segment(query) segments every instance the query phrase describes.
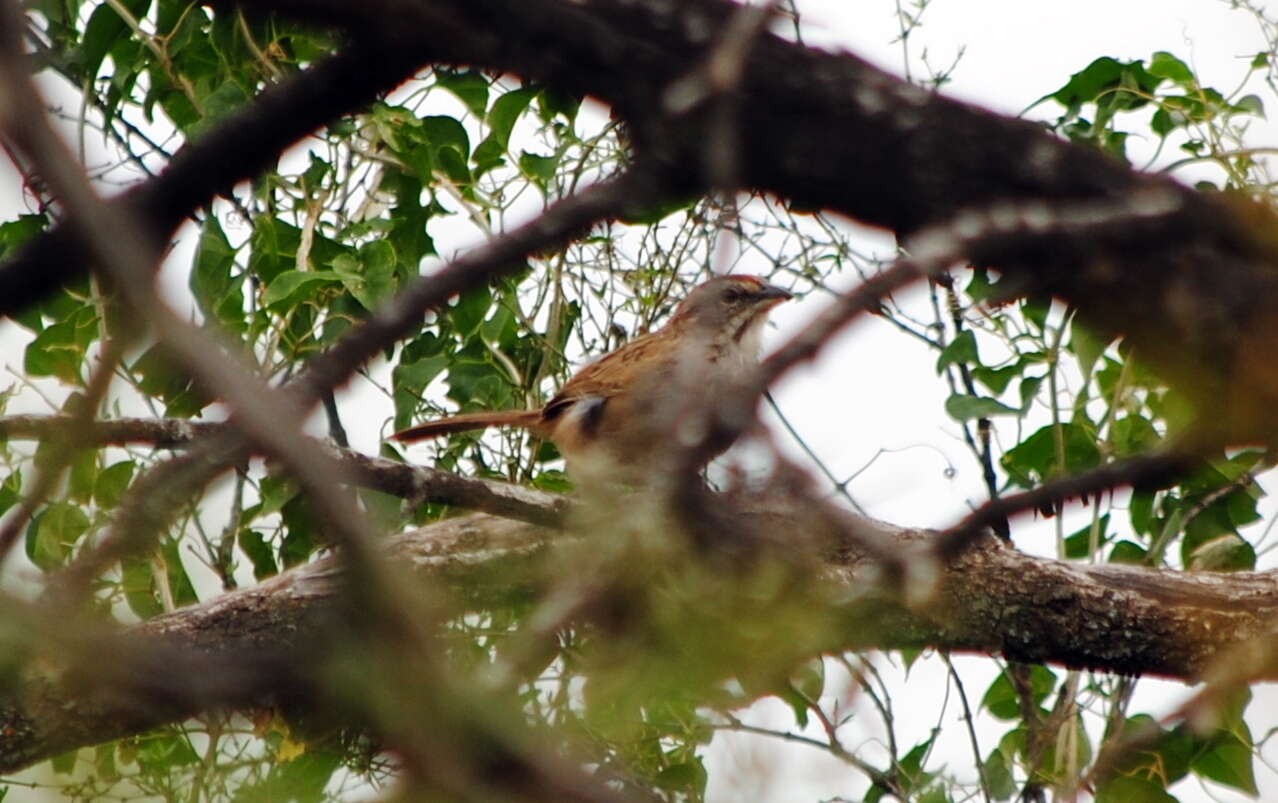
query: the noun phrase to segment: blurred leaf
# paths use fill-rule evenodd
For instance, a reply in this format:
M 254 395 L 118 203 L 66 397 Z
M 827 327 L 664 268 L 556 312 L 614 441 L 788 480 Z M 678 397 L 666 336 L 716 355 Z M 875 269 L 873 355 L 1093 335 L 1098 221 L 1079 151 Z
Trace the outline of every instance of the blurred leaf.
M 1071 559 L 1081 559 L 1089 556 L 1093 525 L 1089 523 L 1065 538 L 1064 544 L 1065 550 L 1065 557 Z M 1099 518 L 1095 525 L 1098 535 L 1098 546 L 1104 546 L 1110 538 L 1109 528 L 1110 514 L 1106 513 Z
M 58 774 L 67 775 L 71 774 L 74 770 L 76 765 L 79 753 L 79 749 L 73 749 L 53 757 L 50 761 L 50 767 L 53 772 Z
M 1167 793 L 1161 783 L 1153 779 L 1122 775 L 1109 778 L 1097 787 L 1095 799 L 1096 803 L 1177 803 L 1178 799 Z
M 1019 361 L 1013 365 L 995 369 L 984 366 L 978 366 L 971 369 L 972 378 L 980 382 L 996 395 L 1003 393 L 1013 379 L 1020 375 L 1023 368 Z
M 1240 790 L 1255 797 L 1258 793 L 1253 770 L 1254 755 L 1252 746 L 1240 742 L 1236 739 L 1229 739 L 1215 745 L 1195 758 L 1191 764 L 1192 771 L 1202 777 Z
M 960 394 L 956 394 L 949 397 L 945 404 L 946 412 L 957 421 L 965 421 L 977 418 L 984 418 L 1003 415 L 1019 415 L 1019 411 L 992 398 Z
M 1244 96 L 1234 103 L 1233 108 L 1237 112 L 1249 114 L 1261 118 L 1265 118 L 1263 102 L 1259 96 L 1254 94 Z
M 333 272 L 347 289 L 367 311 L 373 311 L 393 295 L 397 287 L 395 275 L 396 255 L 393 246 L 385 240 L 375 240 L 360 247 L 357 257 L 350 254 L 339 255 L 332 263 Z M 283 274 L 280 280 L 289 274 Z
M 1097 466 L 1100 461 L 1100 453 L 1096 443 L 1095 434 L 1086 425 L 1075 423 L 1061 423 L 1060 434 L 1064 446 L 1065 463 L 1063 467 L 1058 465 L 1056 426 L 1049 424 L 1041 428 L 1004 454 L 1000 462 L 1012 481 L 1023 487 L 1032 488 L 1040 481 L 1062 474 L 1075 474 Z
M 456 304 L 450 308 L 448 315 L 458 333 L 464 337 L 468 337 L 474 333 L 486 317 L 493 302 L 493 297 L 490 289 L 486 286 L 479 286 L 461 295 L 458 299 Z
M 423 392 L 430 382 L 449 367 L 450 358 L 440 355 L 409 362 L 400 361 L 392 371 L 392 392 L 395 408 L 395 428 L 400 431 L 411 425 L 413 417 L 422 401 Z
M 65 502 L 58 501 L 49 504 L 33 518 L 27 529 L 26 547 L 28 558 L 43 571 L 50 571 L 65 564 L 76 544 L 89 530 L 91 523 L 87 516 L 79 506 Z
M 980 364 L 977 342 L 974 334 L 971 330 L 965 329 L 950 343 L 943 349 L 937 360 L 936 369 L 938 374 L 942 373 L 947 366 L 954 364 Z
M 163 401 L 166 406 L 166 414 L 173 417 L 190 417 L 204 408 L 210 402 L 196 388 L 187 375 L 172 368 L 169 361 L 158 346 L 148 350 L 128 368 L 137 378 L 138 388 L 150 397 Z
M 22 474 L 20 470 L 13 470 L 0 485 L 0 517 L 21 499 Z
M 483 118 L 487 105 L 489 83 L 482 73 L 473 70 L 455 71 L 437 67 L 434 72 L 437 83 L 457 96 L 472 113 L 479 117 Z
M 1191 553 L 1186 568 L 1197 571 L 1229 571 L 1252 570 L 1256 564 L 1256 554 L 1253 546 L 1235 533 L 1228 533 L 1198 545 Z
M 320 270 L 310 271 L 288 270 L 278 275 L 269 285 L 263 299 L 263 304 L 268 307 L 281 308 L 295 306 L 303 300 L 311 296 L 316 286 L 341 282 L 342 278 L 337 272 L 330 270 Z
M 1148 553 L 1145 548 L 1128 540 L 1121 540 L 1115 544 L 1108 558 L 1108 562 L 1113 563 L 1136 565 L 1144 565 Z
M 140 738 L 137 759 L 138 764 L 149 771 L 162 772 L 170 772 L 178 767 L 199 763 L 199 757 L 183 734 L 174 730 L 166 730 L 151 733 Z
M 1006 720 L 1018 720 L 1021 716 L 1020 700 L 1006 671 L 999 674 L 988 688 L 981 702 L 981 707 L 987 710 L 995 717 Z M 1035 704 L 1040 706 L 1055 687 L 1056 675 L 1049 669 L 1041 665 L 1030 665 L 1029 669 L 1030 675 L 1030 683 Z
M 521 173 L 527 178 L 533 181 L 544 190 L 549 186 L 553 179 L 560 160 L 557 156 L 544 156 L 525 151 L 520 154 L 518 163 Z
M 1157 446 L 1162 440 L 1152 422 L 1137 412 L 1115 420 L 1111 426 L 1110 437 L 1115 449 L 1115 456 L 1124 457 L 1142 454 Z
M 1010 756 L 1001 749 L 993 749 L 982 765 L 982 773 L 985 782 L 993 799 L 1001 801 L 1009 800 L 1017 791 L 1014 775 L 1014 756 Z
M 1157 51 L 1152 56 L 1149 63 L 1149 73 L 1155 76 L 1168 79 L 1183 86 L 1191 86 L 1195 84 L 1193 73 L 1185 63 L 1170 53 L 1163 51 Z
M 188 284 L 199 307 L 206 318 L 217 321 L 229 330 L 243 333 L 247 328 L 243 307 L 244 300 L 241 288 L 244 275 L 232 276 L 235 265 L 235 249 L 231 246 L 222 229 L 217 217 L 210 215 L 206 219 L 195 254 Z
M 278 568 L 275 561 L 274 551 L 266 542 L 261 533 L 250 529 L 241 529 L 237 535 L 237 543 L 253 565 L 255 579 L 259 581 L 278 573 Z
M 131 481 L 136 469 L 136 463 L 131 460 L 124 460 L 115 463 L 103 469 L 97 476 L 93 492 L 94 499 L 100 507 L 107 509 L 115 508 L 119 505 Z
M 1072 320 L 1070 326 L 1070 333 L 1069 348 L 1077 358 L 1079 367 L 1085 378 L 1090 377 L 1094 365 L 1113 339 L 1098 336 L 1076 316 Z

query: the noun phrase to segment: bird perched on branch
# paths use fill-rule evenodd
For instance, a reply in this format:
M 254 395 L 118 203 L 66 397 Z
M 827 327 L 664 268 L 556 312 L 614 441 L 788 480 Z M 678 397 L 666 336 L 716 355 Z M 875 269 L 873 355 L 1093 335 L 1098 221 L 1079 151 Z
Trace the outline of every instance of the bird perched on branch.
M 730 275 L 714 278 L 696 287 L 679 306 L 665 327 L 635 339 L 582 369 L 541 409 L 468 413 L 432 421 L 394 434 L 396 440 L 409 442 L 495 426 L 521 427 L 555 443 L 567 462 L 569 472 L 576 480 L 641 481 L 661 467 L 653 463 L 692 443 L 680 429 L 680 417 L 743 379 L 757 363 L 763 327 L 769 310 L 793 295 L 752 275 Z M 705 452 L 707 461 L 732 444 L 715 444 Z

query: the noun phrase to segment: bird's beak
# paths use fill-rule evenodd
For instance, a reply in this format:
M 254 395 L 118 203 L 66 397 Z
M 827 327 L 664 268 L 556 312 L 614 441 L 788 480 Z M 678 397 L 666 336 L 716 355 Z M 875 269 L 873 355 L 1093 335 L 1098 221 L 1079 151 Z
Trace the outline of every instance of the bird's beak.
M 760 300 L 767 302 L 769 307 L 773 306 L 793 298 L 793 293 L 772 284 L 764 283 L 757 294 Z

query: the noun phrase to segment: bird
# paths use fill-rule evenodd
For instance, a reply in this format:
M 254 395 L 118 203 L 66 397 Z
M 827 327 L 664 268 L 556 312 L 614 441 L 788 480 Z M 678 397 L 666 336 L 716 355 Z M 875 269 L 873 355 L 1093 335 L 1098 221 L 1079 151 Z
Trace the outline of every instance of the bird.
M 680 417 L 697 404 L 711 401 L 731 386 L 744 380 L 758 361 L 764 324 L 773 307 L 793 297 L 788 291 L 752 275 L 733 274 L 715 277 L 693 288 L 663 327 L 634 339 L 581 369 L 541 408 L 467 413 L 430 421 L 393 434 L 393 440 L 411 442 L 491 427 L 519 427 L 554 443 L 564 457 L 568 473 L 575 481 L 638 482 L 660 469 L 659 460 L 674 453 L 676 444 L 689 440 L 680 430 Z M 706 463 L 727 449 L 732 443 L 716 443 L 703 451 Z

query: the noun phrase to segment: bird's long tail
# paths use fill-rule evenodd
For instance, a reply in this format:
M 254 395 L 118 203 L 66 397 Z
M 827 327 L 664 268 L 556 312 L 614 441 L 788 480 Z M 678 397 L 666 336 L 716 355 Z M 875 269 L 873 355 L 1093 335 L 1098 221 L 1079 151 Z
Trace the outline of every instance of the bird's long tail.
M 536 410 L 505 411 L 469 413 L 431 421 L 396 433 L 391 438 L 403 442 L 409 442 L 439 437 L 459 432 L 482 429 L 497 426 L 523 427 L 533 429 L 541 422 L 541 410 Z

